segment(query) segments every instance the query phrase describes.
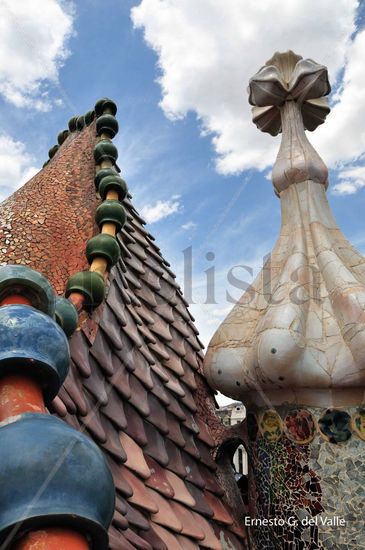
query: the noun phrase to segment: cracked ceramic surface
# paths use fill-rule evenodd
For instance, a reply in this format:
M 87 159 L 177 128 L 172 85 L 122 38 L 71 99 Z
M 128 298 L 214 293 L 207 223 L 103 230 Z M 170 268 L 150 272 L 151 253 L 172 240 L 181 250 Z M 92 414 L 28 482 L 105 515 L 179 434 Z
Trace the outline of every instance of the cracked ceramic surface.
M 250 81 L 250 100 L 257 105 L 276 105 L 279 110 L 283 135 L 278 157 L 273 169 L 273 184 L 281 202 L 282 223 L 279 238 L 270 256 L 253 285 L 241 298 L 221 325 L 210 342 L 205 361 L 205 372 L 212 386 L 233 398 L 247 401 L 252 399 L 261 404 L 278 404 L 285 401 L 323 406 L 355 405 L 363 402 L 365 381 L 365 260 L 350 244 L 337 226 L 326 197 L 327 167 L 306 138 L 303 120 L 303 103 L 314 96 L 330 92 L 325 68 L 289 52 L 285 54 L 278 54 Z

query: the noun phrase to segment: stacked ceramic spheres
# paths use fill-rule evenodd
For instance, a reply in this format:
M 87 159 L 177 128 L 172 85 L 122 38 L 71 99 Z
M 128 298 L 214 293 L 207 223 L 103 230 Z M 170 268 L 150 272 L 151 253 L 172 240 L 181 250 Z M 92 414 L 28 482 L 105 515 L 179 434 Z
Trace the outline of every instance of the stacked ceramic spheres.
M 63 299 L 56 298 L 53 289 L 47 279 L 40 274 L 26 267 L 17 265 L 0 267 L 0 485 L 0 542 L 6 546 L 28 531 L 50 526 L 63 526 L 85 534 L 93 548 L 107 549 L 108 543 L 107 531 L 113 515 L 115 494 L 113 482 L 109 469 L 99 448 L 87 437 L 48 413 L 46 407 L 57 394 L 68 373 L 70 355 L 67 337 L 76 325 L 77 317 L 74 307 Z
M 103 201 L 96 210 L 95 219 L 100 230 L 99 234 L 91 238 L 86 244 L 86 256 L 90 266 L 89 271 L 77 273 L 70 278 L 66 287 L 66 296 L 73 300 L 73 295 L 83 295 L 82 307 L 91 310 L 98 306 L 103 300 L 105 293 L 105 274 L 117 263 L 120 253 L 120 248 L 116 239 L 116 235 L 125 223 L 126 215 L 121 202 L 127 195 L 127 186 L 125 182 L 118 174 L 116 167 L 116 161 L 118 157 L 118 151 L 112 141 L 118 131 L 118 123 L 115 117 L 117 110 L 115 103 L 109 99 L 105 98 L 98 101 L 95 106 L 96 126 L 98 141 L 94 150 L 94 157 L 96 165 L 96 171 L 95 182 L 97 191 Z

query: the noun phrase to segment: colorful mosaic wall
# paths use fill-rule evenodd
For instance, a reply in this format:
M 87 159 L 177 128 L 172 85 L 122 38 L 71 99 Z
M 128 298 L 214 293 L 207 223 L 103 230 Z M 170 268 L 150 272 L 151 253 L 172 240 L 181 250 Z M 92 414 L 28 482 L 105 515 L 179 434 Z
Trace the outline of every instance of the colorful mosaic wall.
M 352 408 L 345 410 L 327 410 L 306 407 L 294 409 L 280 407 L 275 410 L 256 411 L 248 414 L 249 495 L 250 509 L 245 521 L 250 533 L 253 550 L 357 550 L 365 548 L 364 509 L 365 499 L 365 410 Z

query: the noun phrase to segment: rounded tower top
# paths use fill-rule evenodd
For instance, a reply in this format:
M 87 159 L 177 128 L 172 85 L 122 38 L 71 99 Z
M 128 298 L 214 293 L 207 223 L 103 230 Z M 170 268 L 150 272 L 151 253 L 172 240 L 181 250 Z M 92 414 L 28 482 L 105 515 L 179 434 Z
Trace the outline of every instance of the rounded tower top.
M 276 404 L 291 402 L 328 406 L 335 404 L 357 404 L 363 402 L 365 381 L 365 260 L 348 242 L 338 227 L 330 209 L 326 195 L 328 176 L 327 167 L 306 138 L 305 129 L 311 130 L 324 121 L 329 110 L 322 98 L 330 91 L 326 67 L 309 60 L 305 60 L 290 51 L 283 54 L 276 54 L 249 82 L 249 102 L 254 105 L 253 114 L 254 123 L 261 129 L 274 135 L 282 131 L 282 140 L 277 159 L 273 168 L 273 184 L 281 203 L 282 223 L 277 243 L 249 292 L 244 293 L 212 338 L 206 356 L 204 370 L 211 385 L 231 398 Z

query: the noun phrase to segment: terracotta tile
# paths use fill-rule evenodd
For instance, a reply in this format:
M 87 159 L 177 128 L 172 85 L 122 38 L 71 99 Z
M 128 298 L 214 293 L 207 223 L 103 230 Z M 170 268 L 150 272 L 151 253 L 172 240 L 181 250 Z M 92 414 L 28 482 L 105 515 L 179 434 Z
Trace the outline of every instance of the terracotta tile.
M 72 415 L 76 414 L 77 408 L 74 402 L 66 391 L 64 387 L 62 387 L 59 392 L 57 397 L 61 400 L 65 407 L 68 412 Z
M 128 529 L 129 525 L 129 523 L 125 516 L 120 513 L 119 511 L 115 510 L 112 522 L 115 527 L 119 529 L 124 530 Z
M 86 416 L 82 417 L 80 415 L 80 421 L 87 430 L 98 443 L 101 444 L 105 443 L 107 439 L 107 435 L 101 423 L 100 416 L 97 408 L 93 408 Z
M 192 495 L 188 490 L 183 480 L 174 473 L 167 469 L 165 471 L 165 475 L 168 482 L 171 486 L 174 492 L 173 499 L 189 507 L 194 507 L 196 503 Z
M 91 369 L 89 363 L 89 347 L 87 341 L 85 337 L 81 331 L 76 331 L 73 336 L 70 342 L 70 350 L 72 359 L 76 365 L 81 375 L 86 378 L 91 375 Z
M 174 497 L 175 492 L 169 480 L 168 475 L 168 470 L 163 468 L 155 461 L 147 455 L 145 457 L 146 461 L 151 473 L 150 477 L 145 482 L 147 486 L 159 492 L 168 498 Z
M 150 470 L 146 461 L 142 450 L 134 440 L 129 437 L 126 433 L 121 432 L 119 435 L 120 442 L 126 453 L 127 457 L 125 464 L 128 468 L 137 474 L 144 479 L 148 479 L 151 474 Z
M 116 489 L 126 498 L 128 498 L 133 495 L 133 490 L 126 480 L 123 475 L 123 469 L 121 465 L 116 463 L 110 456 L 107 456 L 107 461 L 111 471 Z
M 196 439 L 196 445 L 199 451 L 200 455 L 200 459 L 203 464 L 213 471 L 217 470 L 217 465 L 214 460 L 212 456 L 210 447 L 209 447 L 199 439 Z
M 147 445 L 147 437 L 144 426 L 144 422 L 134 407 L 127 402 L 125 402 L 124 407 L 125 412 L 128 424 L 125 430 L 126 433 L 141 446 L 144 447 Z
M 67 414 L 67 409 L 60 397 L 56 396 L 54 400 L 52 401 L 51 408 L 52 412 L 54 412 L 59 416 L 62 418 L 66 416 Z
M 126 518 L 130 526 L 132 526 L 137 529 L 141 532 L 149 530 L 150 526 L 149 522 L 143 514 L 136 508 L 131 505 L 126 501 L 126 507 L 127 509 L 126 514 Z
M 199 460 L 200 456 L 200 453 L 195 443 L 195 438 L 191 431 L 187 430 L 188 429 L 183 426 L 181 426 L 181 430 L 185 443 L 184 450 L 197 460 Z
M 141 532 L 140 535 L 145 540 L 151 544 L 154 550 L 169 550 L 166 544 L 157 534 L 154 530 L 150 528 L 148 531 Z
M 121 292 L 118 289 L 117 284 L 112 284 L 109 291 L 107 298 L 107 302 L 110 307 L 118 322 L 119 327 L 123 327 L 126 326 L 127 322 L 125 311 L 125 307 Z M 119 337 L 119 331 L 116 331 L 115 337 Z
M 158 337 L 159 339 L 167 342 L 171 342 L 172 338 L 169 326 L 167 322 L 161 317 L 157 315 L 156 315 L 154 319 L 154 324 L 150 325 L 150 327 L 151 331 L 155 333 Z
M 163 361 L 163 366 L 167 368 L 180 377 L 184 375 L 184 371 L 181 358 L 171 350 L 169 350 L 169 359 Z
M 152 522 L 151 524 L 151 528 L 164 543 L 169 550 L 184 550 L 184 548 L 180 546 L 180 545 L 176 537 L 176 536 L 166 529 L 161 526 L 157 524 Z
M 151 366 L 151 377 L 153 381 L 154 385 L 151 391 L 164 405 L 168 406 L 171 400 L 163 385 L 162 381 L 160 379 L 162 371 L 159 366 Z M 155 374 L 156 371 L 159 374 Z M 167 378 L 166 382 L 168 380 L 168 376 Z
M 175 397 L 167 390 L 166 389 L 166 393 L 168 396 L 170 401 L 167 407 L 169 411 L 177 417 L 180 421 L 184 422 L 188 421 L 185 413 Z
M 152 490 L 146 487 L 142 481 L 136 476 L 126 467 L 122 466 L 123 470 L 122 470 L 124 478 L 131 487 L 133 491 L 133 495 L 128 498 L 129 504 L 134 504 L 147 511 L 153 514 L 158 512 L 158 506 L 156 501 L 153 496 Z
M 184 373 L 182 377 L 181 378 L 182 382 L 192 391 L 194 392 L 197 388 L 197 384 L 195 378 L 195 373 L 191 367 L 183 360 L 182 361 L 182 362 Z
M 209 431 L 209 429 L 203 421 L 198 417 L 196 420 L 199 429 L 198 438 L 202 440 L 206 445 L 210 447 L 214 447 L 214 441 Z
M 108 397 L 108 403 L 104 406 L 100 407 L 100 413 L 105 416 L 115 424 L 119 428 L 123 430 L 127 427 L 127 420 L 125 415 L 123 401 L 119 397 L 115 390 L 111 386 L 107 386 L 106 390 Z
M 190 456 L 190 455 L 183 451 L 181 451 L 182 462 L 183 462 L 186 474 L 186 480 L 189 481 L 201 489 L 205 488 L 205 484 L 204 480 L 200 474 L 196 460 Z
M 116 529 L 112 527 L 111 527 L 109 531 L 109 545 L 111 550 L 133 550 L 134 547 L 125 539 L 121 532 Z
M 223 496 L 225 494 L 223 489 L 219 484 L 215 475 L 212 475 L 212 471 L 202 464 L 200 462 L 198 466 L 199 467 L 199 471 L 205 483 L 205 488 L 219 497 Z
M 157 461 L 160 465 L 165 466 L 169 463 L 169 457 L 165 443 L 164 439 L 158 430 L 148 422 L 144 422 L 144 427 L 147 439 L 147 443 L 144 449 L 144 453 L 150 456 Z
M 108 419 L 102 415 L 100 415 L 101 424 L 107 436 L 106 442 L 102 443 L 103 448 L 107 450 L 118 461 L 125 462 L 127 458 L 126 453 L 120 442 L 119 433 L 112 423 Z
M 213 518 L 213 511 L 204 498 L 202 491 L 194 485 L 186 481 L 185 483 L 186 487 L 191 494 L 195 501 L 195 504 L 193 508 L 195 511 L 209 518 Z
M 206 500 L 208 504 L 212 509 L 214 513 L 213 519 L 214 519 L 218 522 L 228 525 L 233 525 L 233 520 L 230 514 L 223 504 L 222 500 L 218 498 L 208 491 L 204 491 L 204 495 Z
M 166 350 L 166 347 L 162 345 L 159 341 L 156 341 L 155 345 L 151 343 L 148 348 L 157 356 L 161 359 L 164 360 L 168 360 L 169 358 L 169 354 Z
M 208 548 L 210 550 L 221 550 L 222 546 L 219 540 L 215 534 L 213 529 L 206 519 L 196 513 L 192 512 L 196 522 L 203 531 L 205 536 L 203 540 L 199 541 L 200 546 L 204 548 Z
M 131 395 L 131 391 L 130 387 L 129 382 L 130 373 L 125 366 L 114 353 L 112 356 L 112 361 L 114 368 L 114 373 L 109 379 L 110 383 L 125 400 L 129 399 Z
M 187 475 L 184 464 L 183 464 L 180 451 L 176 445 L 167 438 L 165 440 L 165 447 L 168 459 L 168 469 L 172 471 L 180 477 L 184 479 Z
M 173 531 L 178 533 L 181 532 L 183 527 L 179 517 L 175 513 L 173 509 L 170 505 L 170 501 L 162 496 L 158 493 L 151 489 L 151 491 L 153 498 L 157 504 L 158 508 L 158 512 L 151 515 L 151 520 L 156 523 L 163 526 L 168 528 Z
M 122 329 L 120 332 L 121 349 L 114 349 L 115 355 L 117 355 L 127 369 L 131 372 L 135 371 L 133 352 L 135 348 L 134 343 L 130 339 L 126 333 L 125 334 Z
M 204 532 L 196 521 L 195 518 L 190 510 L 184 506 L 174 501 L 170 501 L 169 503 L 173 511 L 180 521 L 183 527 L 182 526 L 181 534 L 194 539 L 198 540 L 202 540 L 206 537 Z
M 133 548 L 135 548 L 138 550 L 153 550 L 151 545 L 146 541 L 140 537 L 130 529 L 127 529 L 123 534 L 124 537 L 132 544 Z
M 167 321 L 171 323 L 172 322 L 174 321 L 174 317 L 173 310 L 172 306 L 167 303 L 163 300 L 162 299 L 155 308 L 156 313 L 162 317 Z
M 151 366 L 145 358 L 139 351 L 140 350 L 135 350 L 135 369 L 134 374 L 146 388 L 148 390 L 152 390 L 154 383 L 152 377 Z
M 185 439 L 181 431 L 181 427 L 180 423 L 172 413 L 167 413 L 167 424 L 168 430 L 167 437 L 172 440 L 175 444 L 181 448 L 185 447 Z
M 182 382 L 181 381 L 181 386 L 184 393 L 184 394 L 181 399 L 181 401 L 192 413 L 196 413 L 197 409 L 197 407 L 194 399 L 191 392 L 187 386 Z
M 151 288 L 156 291 L 159 291 L 161 288 L 160 279 L 160 275 L 159 275 L 152 270 L 144 263 L 144 267 L 145 271 L 144 274 L 141 275 L 141 279 L 145 281 L 148 285 Z
M 199 550 L 199 545 L 190 539 L 184 536 L 180 535 L 176 535 L 176 538 L 181 547 L 185 550 Z
M 129 401 L 135 408 L 143 417 L 148 417 L 150 413 L 150 409 L 148 404 L 147 395 L 147 391 L 138 379 L 131 373 L 129 380 L 131 392 L 131 397 L 130 395 Z
M 109 343 L 103 335 L 103 331 L 99 330 L 98 331 L 92 347 L 90 353 L 97 361 L 106 376 L 110 376 L 113 374 L 114 370 L 112 362 L 112 354 L 111 347 Z
M 107 337 L 110 341 L 114 349 L 118 350 L 122 349 L 122 344 L 120 338 L 120 333 L 121 329 L 118 321 L 111 308 L 106 303 L 105 305 L 100 325 Z
M 174 394 L 182 401 L 185 396 L 185 392 L 182 386 L 176 376 L 173 375 L 173 373 L 170 373 L 169 381 L 166 384 L 166 388 L 168 389 Z
M 94 397 L 96 402 L 100 404 L 107 404 L 108 398 L 106 393 L 105 382 L 105 377 L 100 369 L 98 364 L 94 358 L 90 355 L 89 362 L 92 372 L 91 376 L 88 378 L 83 380 L 83 385 Z
M 147 393 L 147 401 L 149 412 L 148 421 L 156 427 L 157 427 L 162 434 L 165 435 L 169 432 L 169 429 L 166 416 L 166 411 L 165 407 L 158 398 L 151 393 Z
M 90 407 L 85 398 L 83 389 L 82 384 L 77 372 L 75 373 L 76 369 L 75 365 L 71 362 L 68 374 L 64 383 L 64 387 L 72 400 L 76 406 L 77 410 L 81 415 L 85 416 L 89 412 Z

